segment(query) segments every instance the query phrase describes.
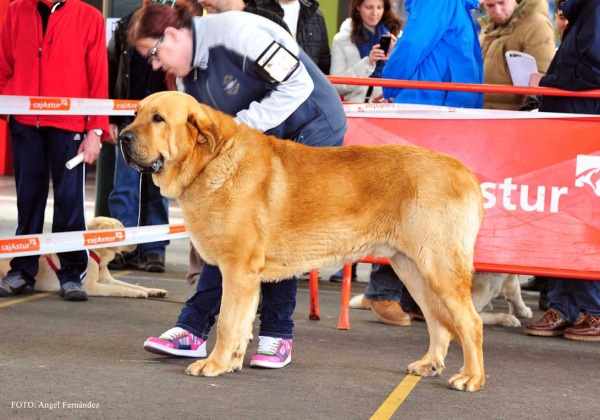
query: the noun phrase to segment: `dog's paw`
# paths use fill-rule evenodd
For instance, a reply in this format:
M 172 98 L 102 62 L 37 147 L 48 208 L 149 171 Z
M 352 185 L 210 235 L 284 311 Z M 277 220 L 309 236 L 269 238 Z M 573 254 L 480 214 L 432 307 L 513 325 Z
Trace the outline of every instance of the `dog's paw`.
M 136 298 L 148 298 L 149 294 L 147 292 L 139 290 L 135 291 L 134 291 L 131 297 Z
M 520 327 L 521 325 L 520 321 L 513 315 L 507 314 L 506 315 L 502 320 L 501 325 L 507 327 Z
M 207 360 L 200 360 L 190 365 L 186 370 L 187 375 L 195 376 L 199 376 L 214 377 L 226 372 L 225 368 L 210 360 L 206 359 Z
M 472 392 L 480 390 L 483 386 L 485 382 L 484 375 L 467 375 L 460 373 L 453 376 L 448 382 L 448 386 L 453 389 L 464 391 Z
M 522 318 L 532 318 L 533 314 L 531 309 L 529 307 L 525 306 L 516 309 L 515 314 L 517 317 Z
M 162 289 L 156 289 L 152 288 L 154 289 L 148 289 L 148 295 L 149 297 L 164 298 L 167 294 L 168 293 L 166 290 Z
M 430 377 L 437 376 L 441 375 L 445 367 L 444 365 L 436 362 L 420 360 L 411 364 L 407 367 L 407 372 L 410 374 L 416 375 L 424 377 Z

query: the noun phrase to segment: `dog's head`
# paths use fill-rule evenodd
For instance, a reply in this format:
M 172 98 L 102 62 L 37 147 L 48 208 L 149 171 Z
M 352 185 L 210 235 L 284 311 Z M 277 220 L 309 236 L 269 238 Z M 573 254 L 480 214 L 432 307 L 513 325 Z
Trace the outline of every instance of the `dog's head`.
M 121 149 L 126 163 L 141 173 L 152 174 L 155 184 L 161 188 L 162 195 L 172 198 L 177 198 L 202 167 L 216 151 L 220 137 L 216 125 L 223 115 L 205 106 L 199 104 L 192 96 L 178 92 L 161 92 L 149 96 L 138 104 L 135 120 L 119 134 Z

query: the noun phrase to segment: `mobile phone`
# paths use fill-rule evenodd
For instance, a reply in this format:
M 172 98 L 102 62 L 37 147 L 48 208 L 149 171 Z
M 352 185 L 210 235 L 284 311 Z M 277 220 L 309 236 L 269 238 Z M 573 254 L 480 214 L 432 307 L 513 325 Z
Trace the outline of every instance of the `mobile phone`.
M 391 36 L 389 35 L 382 35 L 379 41 L 380 49 L 382 49 L 387 56 L 388 52 L 390 46 L 391 40 Z

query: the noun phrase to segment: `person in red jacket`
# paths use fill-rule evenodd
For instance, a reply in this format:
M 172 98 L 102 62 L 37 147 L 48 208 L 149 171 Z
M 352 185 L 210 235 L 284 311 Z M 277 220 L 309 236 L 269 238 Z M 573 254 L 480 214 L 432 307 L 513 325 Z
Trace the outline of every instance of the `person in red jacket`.
M 79 0 L 17 0 L 10 3 L 0 36 L 0 94 L 34 97 L 87 98 L 108 99 L 108 68 L 104 18 L 98 10 Z M 9 115 L 9 127 L 11 136 L 17 197 L 18 219 L 16 235 L 42 234 L 50 179 L 52 179 L 54 195 L 54 212 L 52 232 L 61 232 L 86 230 L 84 203 L 85 165 L 80 165 L 71 170 L 66 169 L 65 162 L 82 152 L 84 164 L 93 163 L 99 155 L 101 138 L 108 138 L 108 116 L 65 115 Z M 86 273 L 89 254 L 84 250 L 59 254 L 60 264 L 57 274 L 61 284 L 61 296 L 70 301 L 85 301 L 88 297 L 82 289 L 82 281 Z M 28 292 L 33 289 L 38 268 L 38 256 L 13 257 L 10 271 L 0 283 L 0 298 Z M 42 99 L 36 105 L 43 109 L 53 104 Z

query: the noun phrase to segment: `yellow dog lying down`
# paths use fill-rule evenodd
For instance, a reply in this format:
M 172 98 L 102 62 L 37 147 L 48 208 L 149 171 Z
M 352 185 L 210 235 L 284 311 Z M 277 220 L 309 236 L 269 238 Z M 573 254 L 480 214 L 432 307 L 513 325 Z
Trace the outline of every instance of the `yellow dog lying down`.
M 95 249 L 91 251 L 88 261 L 87 273 L 83 285 L 83 290 L 90 296 L 104 296 L 137 298 L 164 297 L 168 294 L 165 289 L 147 288 L 117 280 L 113 278 L 107 266 L 114 258 L 117 253 L 134 251 L 136 245 L 123 245 L 112 247 Z M 40 255 L 38 275 L 37 273 L 34 291 L 60 291 L 60 285 L 55 270 L 60 268 L 60 261 L 56 254 Z M 96 217 L 88 222 L 88 230 L 123 229 L 123 224 L 116 219 L 105 217 Z M 3 277 L 10 269 L 10 259 L 0 259 L 0 273 Z
M 274 282 L 316 268 L 352 261 L 369 254 L 387 258 L 423 311 L 430 334 L 430 348 L 424 357 L 408 366 L 408 372 L 423 376 L 441 375 L 450 341 L 454 336 L 463 348 L 464 366 L 449 382 L 452 388 L 471 391 L 479 390 L 485 381 L 482 346 L 482 322 L 471 301 L 471 282 L 475 242 L 483 215 L 483 201 L 479 183 L 474 174 L 455 158 L 418 147 L 390 146 L 314 148 L 278 139 L 237 123 L 232 117 L 200 104 L 190 96 L 179 92 L 163 92 L 149 96 L 139 103 L 136 119 L 120 134 L 121 146 L 126 162 L 142 173 L 151 173 L 163 196 L 178 200 L 188 232 L 195 247 L 206 262 L 219 267 L 223 276 L 223 293 L 215 346 L 208 358 L 189 365 L 187 372 L 192 375 L 212 376 L 241 369 L 258 303 L 260 282 Z

